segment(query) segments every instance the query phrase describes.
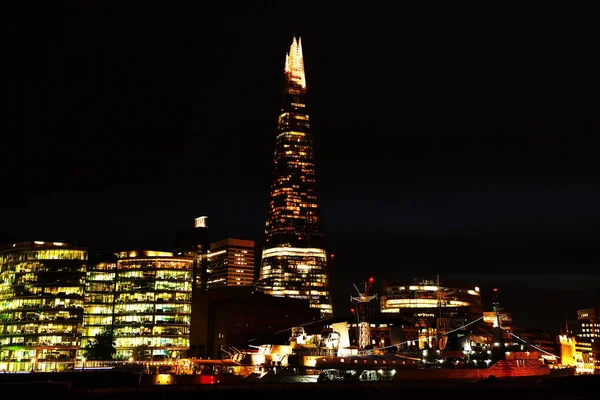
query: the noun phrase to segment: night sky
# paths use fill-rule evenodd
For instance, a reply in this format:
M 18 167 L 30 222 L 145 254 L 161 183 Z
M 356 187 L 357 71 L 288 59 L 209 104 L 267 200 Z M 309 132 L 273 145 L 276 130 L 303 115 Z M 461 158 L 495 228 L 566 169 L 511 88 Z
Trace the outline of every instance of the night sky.
M 261 242 L 266 213 L 285 56 L 294 34 L 302 37 L 324 226 L 330 252 L 335 254 L 331 285 L 336 315 L 347 313 L 353 282 L 421 277 L 464 278 L 481 284 L 487 304 L 492 287 L 500 287 L 502 304 L 513 313 L 515 325 L 557 331 L 565 318 L 574 318 L 576 309 L 598 306 L 600 201 L 598 150 L 594 140 L 599 131 L 598 96 L 597 24 L 562 10 L 488 10 L 437 10 L 414 10 L 402 3 L 372 2 L 350 5 L 346 2 L 319 2 L 318 7 L 299 2 L 222 2 L 220 6 L 89 2 L 83 2 L 24 3 L 4 11 L 4 90 L 2 150 L 1 241 L 38 240 L 75 242 L 89 245 L 92 253 L 134 248 L 169 249 L 176 231 L 191 227 L 195 217 L 208 214 L 211 240 L 237 236 Z

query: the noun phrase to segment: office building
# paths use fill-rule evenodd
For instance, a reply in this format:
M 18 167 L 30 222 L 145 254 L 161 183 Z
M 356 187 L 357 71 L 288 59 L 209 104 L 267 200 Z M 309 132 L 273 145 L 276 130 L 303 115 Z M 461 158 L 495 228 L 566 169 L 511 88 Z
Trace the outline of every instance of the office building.
M 79 347 L 83 320 L 84 290 L 88 255 L 87 248 L 60 242 L 35 241 L 12 244 L 0 252 L 0 370 L 9 371 L 58 371 L 72 368 Z
M 595 308 L 581 309 L 577 311 L 577 320 L 571 321 L 567 323 L 565 335 L 562 338 L 561 344 L 569 342 L 573 344 L 573 353 L 575 356 L 575 364 L 579 373 L 600 374 L 600 319 Z M 568 358 L 563 356 L 564 359 Z
M 250 240 L 228 238 L 220 241 L 211 243 L 209 257 L 209 270 L 208 289 L 212 289 L 224 286 L 252 286 L 254 279 L 254 254 L 255 242 Z
M 310 117 L 307 107 L 306 81 L 301 40 L 294 38 L 285 62 L 283 102 L 278 121 L 274 160 L 274 177 L 271 185 L 269 205 L 257 288 L 267 294 L 274 296 L 308 299 L 312 307 L 319 309 L 323 317 L 331 317 L 332 311 L 328 275 L 328 258 L 326 252 L 316 185 L 314 149 L 310 126 Z
M 435 327 L 436 318 L 447 318 L 452 320 L 453 325 L 460 326 L 481 317 L 483 313 L 480 289 L 478 285 L 466 282 L 446 280 L 439 284 L 437 280 L 416 279 L 412 282 L 402 281 L 384 281 L 383 294 L 380 298 L 381 313 L 399 314 L 408 319 L 416 321 L 420 320 Z
M 149 359 L 155 361 L 184 357 L 189 347 L 189 340 L 191 316 L 192 274 L 194 257 L 175 256 L 170 252 L 141 250 L 118 253 L 114 314 L 114 340 L 118 359 L 128 359 L 135 354 L 147 352 Z
M 117 260 L 116 255 L 106 255 L 90 261 L 87 267 L 85 283 L 85 295 L 83 325 L 81 344 L 81 349 L 85 348 L 90 342 L 94 340 L 95 336 L 113 328 L 114 297 Z
M 206 289 L 208 280 L 208 254 L 209 250 L 208 221 L 206 216 L 202 216 L 194 219 L 194 227 L 177 233 L 175 239 L 173 246 L 173 253 L 177 256 L 191 257 L 194 261 L 193 266 L 193 276 L 194 288 Z

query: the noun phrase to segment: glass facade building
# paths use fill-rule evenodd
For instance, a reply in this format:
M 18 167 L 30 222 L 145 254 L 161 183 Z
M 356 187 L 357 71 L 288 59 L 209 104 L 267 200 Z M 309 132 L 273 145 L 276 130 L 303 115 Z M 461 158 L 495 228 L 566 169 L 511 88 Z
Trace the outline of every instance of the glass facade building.
M 433 280 L 416 280 L 411 283 L 404 281 L 384 281 L 383 294 L 380 298 L 381 304 L 381 313 L 400 314 L 408 320 L 419 320 L 432 321 L 439 317 L 450 318 L 459 326 L 481 317 L 483 313 L 480 289 L 478 285 L 467 282 L 446 279 L 442 285 Z
M 115 283 L 117 262 L 116 257 L 106 257 L 105 259 L 90 263 L 87 268 L 85 284 L 85 300 L 84 307 L 83 328 L 81 342 L 82 350 L 96 335 L 113 326 L 113 316 Z
M 323 317 L 332 316 L 332 311 L 328 278 L 328 263 L 323 234 L 316 187 L 314 150 L 310 127 L 310 121 L 306 99 L 306 82 L 301 41 L 294 38 L 286 58 L 284 74 L 285 78 L 282 109 L 279 116 L 274 159 L 274 174 L 270 192 L 269 208 L 265 231 L 265 243 L 262 253 L 257 288 L 269 295 L 309 299 L 311 306 L 320 310 Z
M 194 257 L 174 257 L 171 252 L 144 251 L 119 252 L 117 262 L 114 313 L 114 337 L 117 359 L 128 359 L 136 354 L 136 350 L 148 350 L 150 360 L 157 361 L 184 357 L 190 345 L 191 306 Z
M 0 370 L 11 371 L 60 371 L 72 367 L 79 347 L 82 330 L 86 268 L 88 253 L 86 248 L 58 242 L 48 242 L 34 241 L 14 244 L 0 252 Z

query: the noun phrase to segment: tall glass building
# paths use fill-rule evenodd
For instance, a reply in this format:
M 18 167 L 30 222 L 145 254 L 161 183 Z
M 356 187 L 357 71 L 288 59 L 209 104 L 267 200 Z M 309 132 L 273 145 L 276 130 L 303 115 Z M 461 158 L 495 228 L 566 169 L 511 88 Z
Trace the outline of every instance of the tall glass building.
M 14 244 L 0 251 L 0 370 L 9 371 L 59 371 L 72 367 L 80 344 L 83 316 L 85 273 L 88 253 L 86 248 L 59 242 L 48 242 L 34 241 Z
M 148 353 L 148 358 L 157 361 L 184 357 L 190 346 L 191 305 L 194 257 L 174 257 L 172 252 L 143 251 L 119 252 L 117 263 L 114 314 L 114 337 L 117 359 L 127 359 L 143 351 Z
M 309 299 L 312 307 L 320 309 L 322 317 L 331 316 L 332 310 L 328 282 L 327 260 L 316 187 L 314 151 L 306 99 L 306 82 L 301 41 L 294 38 L 289 51 L 286 55 L 284 74 L 285 78 L 282 109 L 279 116 L 274 159 L 274 173 L 270 194 L 269 210 L 266 222 L 265 239 L 257 288 L 270 295 L 297 298 Z

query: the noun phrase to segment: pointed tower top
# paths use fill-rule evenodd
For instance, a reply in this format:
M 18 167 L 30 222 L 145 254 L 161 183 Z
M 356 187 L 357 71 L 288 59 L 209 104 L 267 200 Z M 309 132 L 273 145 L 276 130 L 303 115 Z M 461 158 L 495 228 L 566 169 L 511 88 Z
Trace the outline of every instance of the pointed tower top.
M 289 51 L 286 55 L 285 72 L 288 76 L 289 81 L 303 88 L 306 88 L 306 80 L 304 70 L 303 56 L 301 43 L 301 39 L 302 38 L 298 37 L 298 41 L 294 35 Z

